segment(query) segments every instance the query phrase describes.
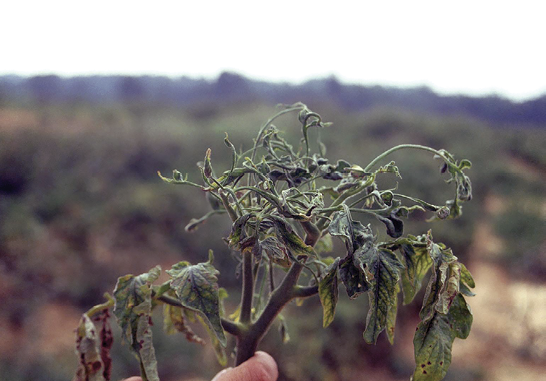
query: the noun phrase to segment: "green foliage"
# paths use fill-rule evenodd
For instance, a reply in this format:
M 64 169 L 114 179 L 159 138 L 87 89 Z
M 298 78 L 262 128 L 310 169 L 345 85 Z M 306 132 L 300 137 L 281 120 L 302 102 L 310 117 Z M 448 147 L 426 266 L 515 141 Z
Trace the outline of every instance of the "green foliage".
M 450 363 L 452 341 L 457 337 L 465 339 L 470 328 L 472 315 L 461 294 L 470 295 L 474 283 L 469 272 L 445 245 L 433 242 L 431 233 L 421 236 L 404 235 L 404 219 L 416 211 L 433 213 L 432 219 L 449 219 L 461 216 L 461 203 L 472 198 L 472 184 L 464 171 L 472 166 L 468 160 L 457 161 L 449 152 L 415 144 L 398 145 L 382 153 L 363 167 L 344 160 L 331 164 L 319 134 L 314 144 L 309 133 L 331 126 L 302 104 L 298 103 L 284 108 L 261 127 L 248 151 L 238 151 L 226 135 L 224 141 L 232 157 L 224 173 L 214 169 L 212 149 L 206 149 L 204 161 L 199 164 L 202 182 L 189 181 L 190 176 L 174 169 L 172 179 L 159 175 L 166 183 L 192 186 L 205 192 L 212 210 L 199 219 L 193 219 L 185 229 L 191 231 L 217 214 L 226 214 L 232 221 L 231 233 L 226 241 L 235 254 L 242 277 L 241 303 L 235 313 L 229 315 L 222 309 L 217 277 L 219 273 L 212 264 L 212 252 L 208 262 L 193 265 L 185 261 L 177 263 L 167 273 L 172 279 L 160 285 L 152 285 L 159 275 L 159 267 L 139 276 L 128 275 L 119 279 L 114 294 L 116 301 L 114 312 L 123 331 L 123 337 L 140 360 L 143 379 L 157 380 L 156 360 L 151 340 L 151 314 L 154 307 L 163 303 L 167 331 L 181 331 L 189 341 L 202 342 L 187 326 L 187 321 L 199 320 L 208 332 L 220 363 L 225 365 L 227 357 L 224 348 L 227 343 L 225 331 L 237 337 L 236 364 L 240 364 L 253 355 L 260 341 L 286 304 L 293 300 L 318 295 L 323 308 L 323 326 L 330 326 L 334 320 L 338 296 L 338 278 L 342 281 L 350 298 L 354 299 L 364 292 L 368 293 L 369 305 L 364 332 L 365 342 L 376 343 L 383 330 L 393 344 L 398 306 L 398 294 L 403 291 L 405 304 L 415 298 L 429 270 L 431 274 L 424 296 L 421 318 L 414 341 L 417 367 L 414 378 L 421 380 L 441 380 Z M 382 188 L 378 179 L 389 176 L 401 180 L 400 170 L 394 161 L 380 165 L 389 154 L 406 149 L 428 152 L 441 161 L 441 172 L 450 176 L 446 181 L 454 184 L 454 196 L 441 206 L 413 197 L 397 193 L 395 188 Z M 302 135 L 299 147 L 293 146 L 273 123 L 283 115 L 297 111 Z M 340 237 L 346 247 L 346 254 L 332 258 L 323 256 L 330 247 L 328 236 Z M 385 225 L 388 242 L 378 242 L 371 224 L 363 224 L 358 218 L 370 218 L 371 222 L 378 221 Z M 286 322 L 281 317 L 281 331 L 286 339 Z M 310 279 L 308 284 L 300 283 L 302 273 Z M 282 281 L 277 285 L 278 275 L 283 275 Z M 430 350 L 437 345 L 441 352 Z

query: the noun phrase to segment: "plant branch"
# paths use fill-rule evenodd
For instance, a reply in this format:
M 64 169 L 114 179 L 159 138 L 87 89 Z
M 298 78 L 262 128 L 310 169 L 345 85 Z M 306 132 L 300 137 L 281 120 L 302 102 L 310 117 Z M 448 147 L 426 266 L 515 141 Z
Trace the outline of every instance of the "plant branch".
M 241 326 L 237 323 L 236 323 L 224 318 L 221 318 L 221 323 L 224 330 L 234 336 L 239 337 L 242 335 L 243 330 Z

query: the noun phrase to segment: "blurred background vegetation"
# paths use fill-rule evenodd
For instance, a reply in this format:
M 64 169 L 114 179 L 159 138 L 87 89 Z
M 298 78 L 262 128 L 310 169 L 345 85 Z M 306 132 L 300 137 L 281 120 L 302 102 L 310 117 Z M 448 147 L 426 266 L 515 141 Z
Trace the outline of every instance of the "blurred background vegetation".
M 546 179 L 546 96 L 519 104 L 500 98 L 442 97 L 425 88 L 408 90 L 342 85 L 333 77 L 296 86 L 252 81 L 232 73 L 224 73 L 215 81 L 145 77 L 0 77 L 0 318 L 0 381 L 68 380 L 76 368 L 73 332 L 83 311 L 102 301 L 104 292 L 113 290 L 117 277 L 128 273 L 139 274 L 160 263 L 164 269 L 181 260 L 203 262 L 209 249 L 214 249 L 221 285 L 229 290 L 228 312 L 237 306 L 239 281 L 235 276 L 235 263 L 221 237 L 228 237 L 230 224 L 226 217 L 213 218 L 191 235 L 183 230 L 192 217 L 201 217 L 208 209 L 204 195 L 199 190 L 166 185 L 157 177 L 157 170 L 167 174 L 175 168 L 199 180 L 196 164 L 210 146 L 216 167 L 230 156 L 223 143 L 224 131 L 237 147 L 248 147 L 259 126 L 275 112 L 275 103 L 301 101 L 335 125 L 321 132 L 330 158 L 365 165 L 378 154 L 396 144 L 413 143 L 446 149 L 460 159 L 471 159 L 474 200 L 465 205 L 462 219 L 429 224 L 423 215 L 413 216 L 406 232 L 418 234 L 432 228 L 435 239 L 448 244 L 475 275 L 477 296 L 469 300 L 476 318 L 469 340 L 455 342 L 454 360 L 446 380 L 539 380 L 546 370 Z M 361 336 L 365 323 L 367 297 L 348 302 L 343 292 L 334 324 L 323 330 L 319 300 L 306 300 L 303 309 L 293 305 L 284 312 L 291 340 L 284 345 L 274 326 L 261 347 L 274 355 L 280 366 L 280 380 L 406 380 L 413 370 L 412 338 L 420 307 L 417 302 L 400 309 L 394 347 L 382 336 L 376 346 L 366 345 Z M 210 348 L 187 343 L 181 336 L 164 336 L 158 314 L 154 334 L 162 381 L 209 380 L 219 369 Z M 451 194 L 430 155 L 417 152 L 401 152 L 393 155 L 405 180 L 399 184 L 403 192 L 441 205 Z M 117 340 L 114 349 L 114 380 L 138 373 L 137 364 Z M 294 115 L 278 122 L 278 127 L 288 126 L 288 136 L 299 136 Z

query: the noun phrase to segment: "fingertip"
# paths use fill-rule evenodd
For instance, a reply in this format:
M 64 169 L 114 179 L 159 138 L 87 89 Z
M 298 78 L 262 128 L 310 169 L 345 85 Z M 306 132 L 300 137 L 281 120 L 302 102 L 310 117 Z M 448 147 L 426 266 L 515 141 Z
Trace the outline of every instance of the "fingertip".
M 225 374 L 232 369 L 231 367 L 229 368 L 227 368 L 219 372 L 212 380 L 212 381 L 216 381 L 220 380 L 227 375 Z
M 277 380 L 278 376 L 278 369 L 277 364 L 273 357 L 267 353 L 262 351 L 257 351 L 253 357 L 248 361 L 256 361 L 260 366 L 262 368 L 267 380 L 273 381 Z

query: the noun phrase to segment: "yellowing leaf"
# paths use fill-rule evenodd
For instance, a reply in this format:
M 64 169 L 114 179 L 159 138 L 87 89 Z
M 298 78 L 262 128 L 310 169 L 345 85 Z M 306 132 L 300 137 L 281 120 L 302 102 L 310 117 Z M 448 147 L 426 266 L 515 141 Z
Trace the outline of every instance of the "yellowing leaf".
M 323 327 L 328 327 L 334 319 L 336 307 L 338 299 L 338 286 L 337 271 L 340 259 L 336 258 L 335 262 L 326 269 L 324 277 L 320 280 L 318 288 L 320 300 L 323 307 Z
M 416 247 L 409 244 L 401 244 L 399 251 L 401 252 L 405 265 L 405 269 L 402 274 L 402 280 L 404 299 L 404 304 L 409 304 L 414 298 L 417 292 L 421 289 L 422 281 L 432 264 L 432 260 L 429 255 L 425 247 Z
M 219 299 L 217 279 L 218 272 L 210 261 L 191 266 L 188 262 L 180 262 L 174 265 L 171 270 L 166 271 L 171 277 L 171 287 L 175 292 L 178 299 L 184 307 L 200 312 L 207 319 L 205 320 L 215 334 L 221 345 L 226 346 L 226 338 L 221 323 L 219 311 Z
M 164 304 L 164 309 L 163 313 L 164 317 L 164 329 L 167 334 L 173 334 L 179 332 L 185 335 L 186 340 L 196 343 L 205 345 L 205 341 L 195 334 L 191 328 L 186 324 L 186 320 L 184 316 L 183 309 L 179 307 L 173 306 L 168 304 Z

